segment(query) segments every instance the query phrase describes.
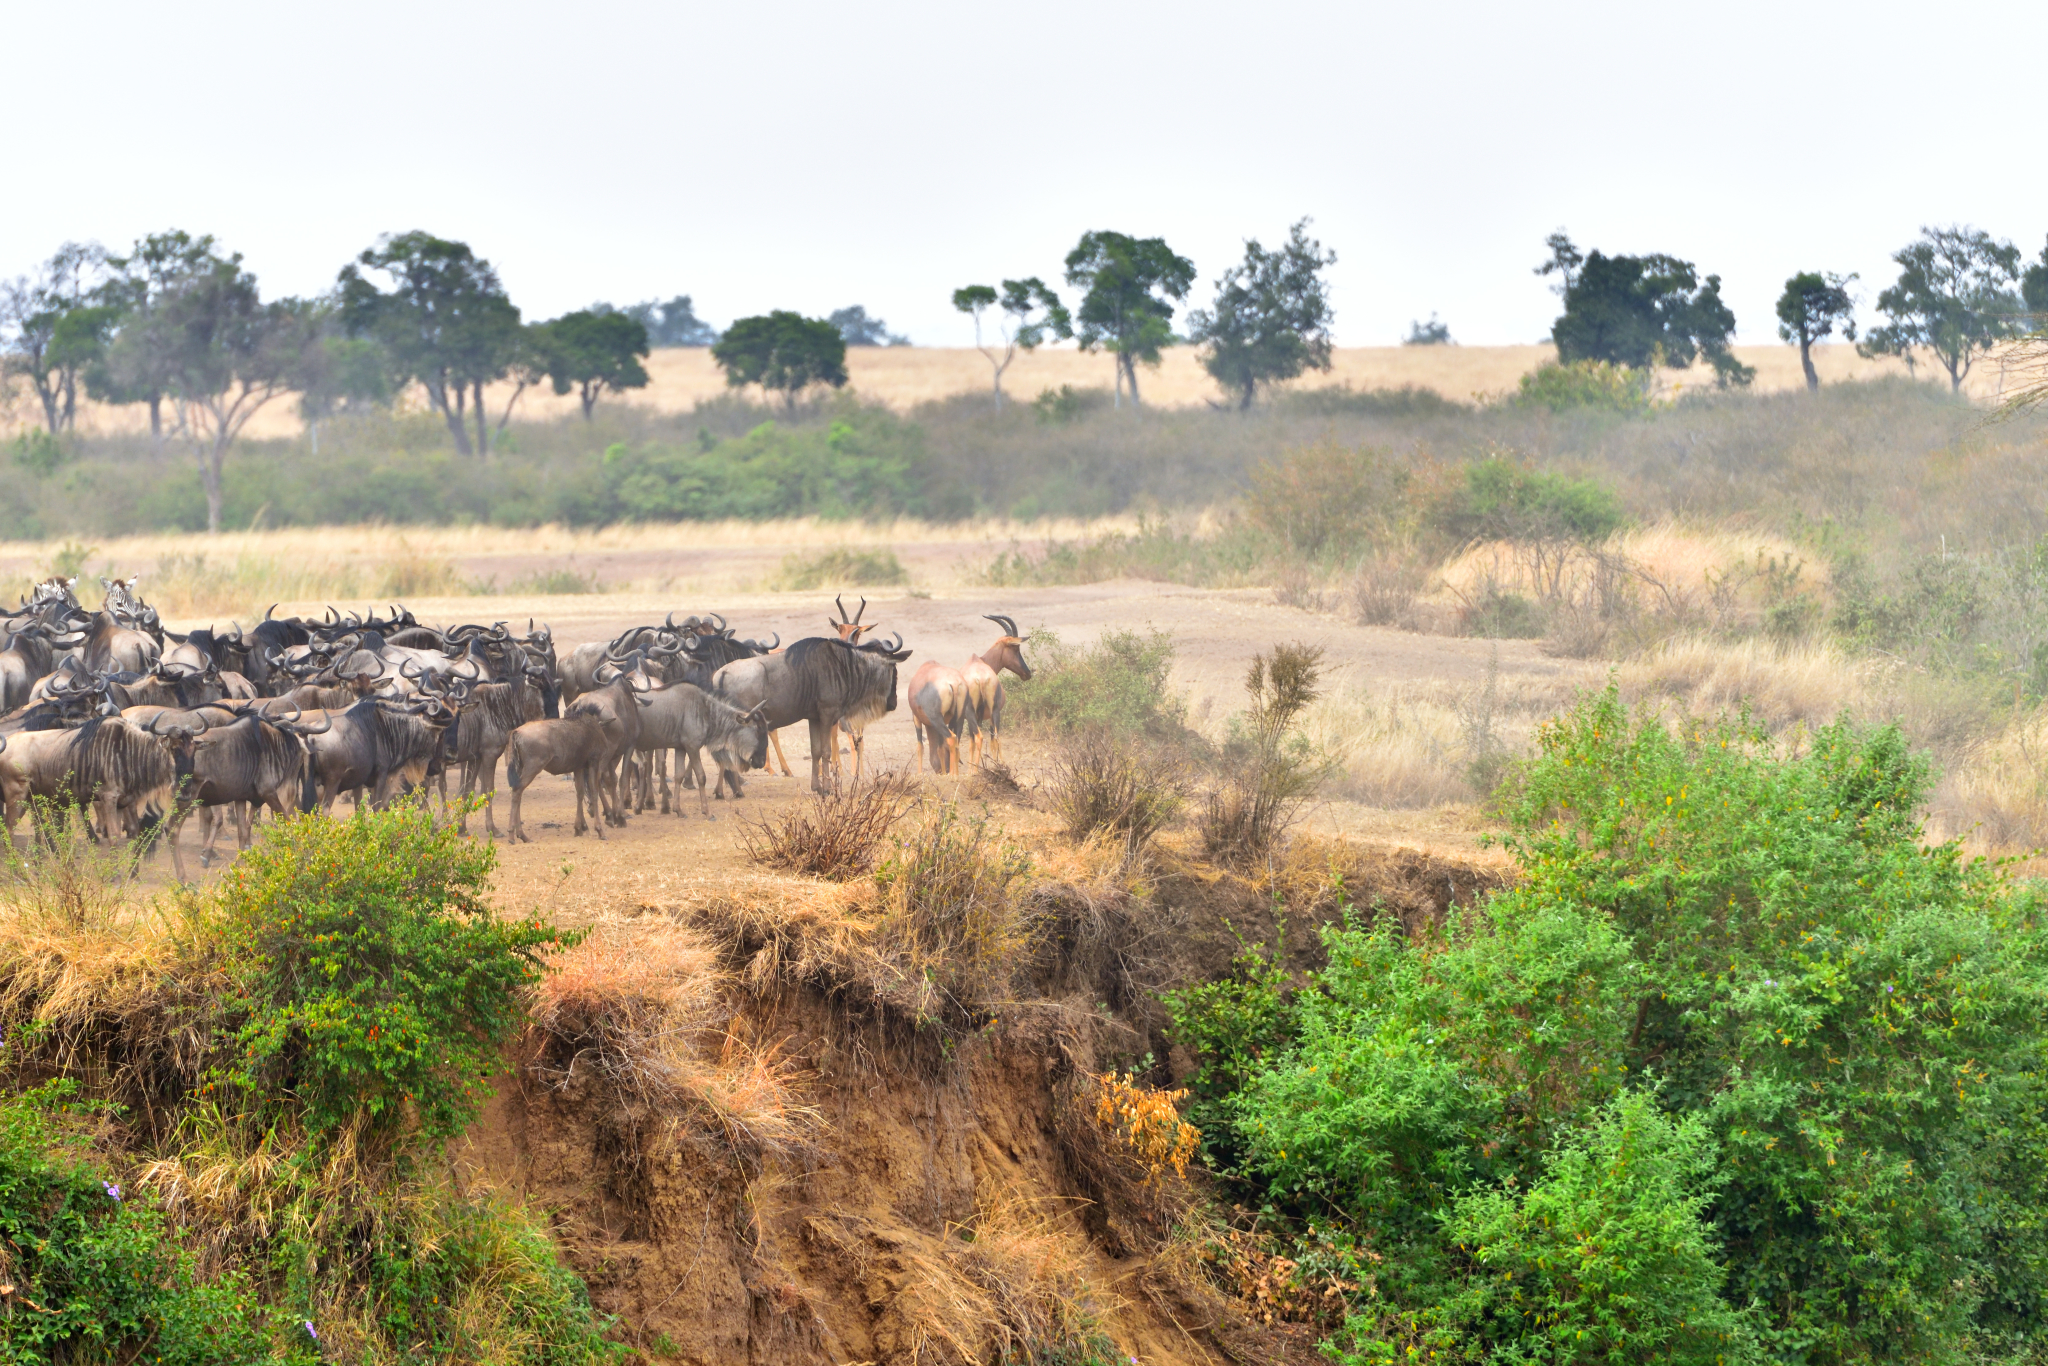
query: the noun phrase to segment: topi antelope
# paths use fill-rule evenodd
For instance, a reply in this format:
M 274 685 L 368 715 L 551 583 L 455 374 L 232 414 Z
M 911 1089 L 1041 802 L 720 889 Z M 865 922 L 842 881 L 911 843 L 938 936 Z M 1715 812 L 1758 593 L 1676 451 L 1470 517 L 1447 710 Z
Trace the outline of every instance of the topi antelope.
M 1032 678 L 1032 672 L 1022 653 L 1023 642 L 1013 618 L 999 615 L 984 616 L 1005 631 L 987 651 L 970 659 L 960 672 L 965 687 L 967 704 L 973 713 L 975 724 L 971 737 L 971 764 L 980 767 L 985 747 L 996 761 L 1001 762 L 1000 727 L 1004 698 L 1000 674 L 1006 668 L 1023 682 Z

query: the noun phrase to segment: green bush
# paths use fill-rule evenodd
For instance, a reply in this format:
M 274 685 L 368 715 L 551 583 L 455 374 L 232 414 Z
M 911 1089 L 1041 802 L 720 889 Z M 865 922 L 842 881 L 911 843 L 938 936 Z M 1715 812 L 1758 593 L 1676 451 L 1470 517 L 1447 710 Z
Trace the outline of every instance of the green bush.
M 1747 721 L 1687 722 L 1681 732 L 1627 712 L 1612 689 L 1549 725 L 1502 791 L 1521 881 L 1435 938 L 1411 947 L 1391 929 L 1348 925 L 1326 933 L 1328 966 L 1295 1002 L 1298 1042 L 1255 1072 L 1233 1102 L 1238 1137 L 1274 1203 L 1303 1213 L 1340 1211 L 1383 1258 L 1377 1302 L 1351 1338 L 1360 1361 L 1373 1341 L 1436 1351 L 1440 1360 L 1746 1359 L 1744 1317 L 1773 1361 L 1978 1360 L 2048 1347 L 2048 1124 L 2044 1124 L 2048 959 L 2036 895 L 1950 845 L 1922 846 L 1914 814 L 1930 778 L 1895 730 L 1828 726 L 1788 755 Z M 1662 1130 L 1647 1119 L 1646 1096 L 1671 1120 Z M 1588 1239 L 1559 1240 L 1565 1217 Z M 1704 1298 L 1722 1274 L 1719 1309 Z
M 891 548 L 859 549 L 840 547 L 806 556 L 795 554 L 785 557 L 769 587 L 776 591 L 809 591 L 821 588 L 866 587 L 903 585 L 909 582 L 908 572 Z
M 437 830 L 424 808 L 409 803 L 339 821 L 309 814 L 280 821 L 223 877 L 217 908 L 235 985 L 225 1011 L 234 1025 L 234 1050 L 221 1078 L 261 1108 L 292 1102 L 313 1132 L 329 1131 L 361 1115 L 377 1132 L 394 1133 L 413 1127 L 429 1141 L 457 1133 L 473 1119 L 499 1065 L 499 1050 L 524 1021 L 523 989 L 542 976 L 542 951 L 575 941 L 536 920 L 500 921 L 482 897 L 495 860 L 495 846 L 465 843 L 451 826 Z
M 202 1281 L 195 1276 L 193 1256 L 178 1245 L 174 1226 L 146 1196 L 122 1186 L 92 1161 L 73 1082 L 63 1079 L 33 1091 L 0 1099 L 0 1281 L 0 1361 L 8 1364 L 153 1360 L 188 1366 L 235 1366 L 269 1357 L 270 1316 L 239 1277 Z M 309 1339 L 288 1356 L 315 1360 Z
M 1616 493 L 1594 480 L 1536 470 L 1496 456 L 1468 465 L 1462 485 L 1436 511 L 1436 523 L 1456 540 L 1565 540 L 1587 543 L 1601 542 L 1624 525 L 1627 520 Z
M 1034 663 L 1032 680 L 1006 682 L 1006 714 L 1016 724 L 1064 733 L 1103 732 L 1116 737 L 1179 740 L 1187 737 L 1184 700 L 1169 687 L 1174 647 L 1170 634 L 1155 631 L 1147 638 L 1129 630 L 1105 633 L 1092 647 L 1068 648 L 1055 634 L 1042 629 L 1031 634 L 1027 647 Z
M 1559 412 L 1577 409 L 1626 414 L 1646 413 L 1654 406 L 1652 373 L 1598 360 L 1579 360 L 1566 363 L 1547 363 L 1520 377 L 1517 390 L 1508 401 L 1515 406 Z

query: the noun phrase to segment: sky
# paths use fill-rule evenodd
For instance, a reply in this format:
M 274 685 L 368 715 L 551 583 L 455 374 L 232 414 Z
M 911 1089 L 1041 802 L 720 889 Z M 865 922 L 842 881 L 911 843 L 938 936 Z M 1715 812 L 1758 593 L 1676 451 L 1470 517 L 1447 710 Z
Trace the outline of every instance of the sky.
M 315 294 L 379 234 L 418 228 L 467 241 L 494 264 L 527 318 L 687 292 L 713 324 L 779 307 L 819 315 L 856 302 L 923 346 L 970 345 L 973 326 L 949 304 L 957 286 L 1036 274 L 1058 287 L 1064 253 L 1091 228 L 1162 237 L 1198 266 L 1197 305 L 1251 236 L 1273 246 L 1301 216 L 1339 260 L 1330 273 L 1339 345 L 1390 345 L 1434 311 L 1464 344 L 1522 344 L 1547 337 L 1557 301 L 1532 271 L 1552 230 L 1611 253 L 1669 252 L 1720 276 L 1743 342 L 1774 342 L 1773 301 L 1795 270 L 1858 271 L 1864 314 L 1896 272 L 1888 258 L 1927 224 L 1971 223 L 2038 256 L 2048 235 L 2048 184 L 2029 154 L 2048 4 L 1840 3 L 1288 3 L 814 4 L 476 3 L 124 4 L 11 5 L 5 14 L 15 167 L 0 201 L 0 277 L 23 274 L 69 238 L 123 245 L 165 227 L 210 233 L 245 257 L 269 294 Z

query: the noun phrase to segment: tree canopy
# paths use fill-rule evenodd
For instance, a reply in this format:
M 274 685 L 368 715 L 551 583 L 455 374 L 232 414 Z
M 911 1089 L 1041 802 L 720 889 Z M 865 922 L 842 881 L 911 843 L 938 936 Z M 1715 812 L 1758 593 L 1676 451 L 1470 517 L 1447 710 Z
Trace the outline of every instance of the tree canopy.
M 77 390 L 84 370 L 98 360 L 113 313 L 98 289 L 107 254 L 97 243 L 64 243 L 32 278 L 22 278 L 0 286 L 0 373 L 26 378 L 43 408 L 49 434 L 68 429 L 75 419 Z
M 1876 307 L 1889 321 L 1869 331 L 1859 349 L 1864 356 L 1895 355 L 1911 360 L 1915 348 L 1931 350 L 1950 378 L 1953 393 L 1959 391 L 1977 356 L 2023 329 L 2021 302 L 2013 289 L 2020 281 L 2020 251 L 2009 242 L 2000 242 L 1981 230 L 1967 227 L 1923 228 L 1919 239 L 1892 255 L 1901 269 L 1897 281 L 1879 294 Z
M 585 310 L 567 314 L 544 325 L 539 341 L 546 374 L 557 394 L 578 393 L 586 422 L 600 396 L 607 391 L 615 393 L 648 386 L 649 376 L 641 362 L 650 352 L 646 326 L 621 312 Z
M 493 267 L 466 244 L 417 231 L 384 237 L 339 273 L 341 316 L 351 335 L 376 337 L 400 377 L 420 383 L 433 407 L 443 415 L 459 453 L 466 455 L 490 449 L 484 404 L 484 386 L 505 377 L 524 346 L 519 310 L 510 302 Z M 473 399 L 477 439 L 473 447 L 465 423 Z M 389 287 L 380 289 L 367 273 L 383 274 Z
M 1810 393 L 1818 391 L 1819 379 L 1810 355 L 1812 345 L 1832 334 L 1839 324 L 1846 340 L 1855 341 L 1854 304 L 1846 286 L 1857 277 L 1804 271 L 1788 279 L 1776 306 L 1781 339 L 1799 346 L 1803 373 Z
M 777 310 L 768 314 L 736 320 L 711 349 L 714 360 L 725 372 L 729 387 L 759 384 L 765 391 L 782 392 L 787 405 L 793 408 L 802 392 L 816 383 L 842 388 L 848 380 L 845 364 L 846 342 L 839 328 L 829 320 L 807 319 L 793 311 Z
M 852 305 L 832 312 L 827 319 L 840 333 L 848 346 L 911 346 L 910 339 L 905 335 L 889 333 L 885 319 L 870 316 L 864 306 Z
M 618 309 L 607 303 L 599 302 L 591 306 L 591 312 L 620 312 L 646 327 L 650 346 L 654 348 L 686 347 L 708 347 L 718 339 L 717 329 L 697 317 L 691 295 L 677 295 L 666 301 L 648 300 Z
M 1329 370 L 1332 345 L 1329 329 L 1333 315 L 1322 270 L 1335 263 L 1337 256 L 1306 235 L 1307 218 L 1292 224 L 1287 242 L 1277 251 L 1268 251 L 1255 239 L 1246 240 L 1244 261 L 1228 269 L 1217 283 L 1217 295 L 1212 308 L 1190 313 L 1190 339 L 1207 347 L 1201 361 L 1212 377 L 1237 399 L 1239 410 L 1249 409 L 1260 386 L 1296 378 L 1306 369 Z
M 1174 301 L 1184 300 L 1196 274 L 1192 261 L 1174 254 L 1162 238 L 1138 239 L 1117 232 L 1095 231 L 1085 233 L 1065 259 L 1066 283 L 1085 292 L 1075 312 L 1076 338 L 1082 350 L 1106 349 L 1116 357 L 1119 402 L 1126 382 L 1134 405 L 1139 401 L 1136 364 L 1158 365 L 1162 349 L 1175 341 L 1171 328 Z
M 1561 231 L 1546 239 L 1553 255 L 1536 273 L 1559 275 L 1564 310 L 1551 331 L 1562 362 L 1602 361 L 1639 369 L 1660 365 L 1685 369 L 1703 356 L 1714 369 L 1719 384 L 1748 384 L 1755 372 L 1735 359 L 1729 347 L 1736 320 L 1721 298 L 1719 275 L 1708 275 L 1702 282 L 1693 263 L 1669 255 L 1609 256 L 1597 250 L 1583 254 Z
M 1049 337 L 1064 339 L 1072 336 L 1071 316 L 1057 295 L 1037 277 L 1003 280 L 1001 291 L 987 285 L 972 285 L 956 290 L 952 296 L 954 308 L 973 317 L 977 347 L 992 364 L 995 402 L 999 408 L 1003 402 L 1002 377 L 1018 350 L 1033 351 Z M 996 326 L 1001 342 L 999 350 L 983 344 L 982 314 L 999 306 L 1003 318 Z

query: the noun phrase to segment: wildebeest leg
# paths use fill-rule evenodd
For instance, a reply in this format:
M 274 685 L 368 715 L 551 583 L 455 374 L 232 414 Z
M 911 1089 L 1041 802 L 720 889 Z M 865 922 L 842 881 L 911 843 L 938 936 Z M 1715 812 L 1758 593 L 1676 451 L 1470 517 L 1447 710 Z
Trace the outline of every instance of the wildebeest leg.
M 174 812 L 165 819 L 164 837 L 170 848 L 175 878 L 182 885 L 189 880 L 183 862 L 179 837 L 190 808 L 180 811 L 174 807 Z M 11 844 L 12 824 L 10 819 L 8 832 Z
M 218 809 L 210 805 L 199 806 L 202 838 L 200 861 L 202 868 L 210 868 L 214 857 L 214 850 L 222 820 Z
M 252 838 L 252 823 L 250 813 L 250 804 L 245 802 L 236 802 L 234 808 L 237 830 L 238 849 L 245 850 L 249 848 Z
M 508 836 L 510 843 L 531 842 L 531 837 L 525 834 L 521 817 L 521 806 L 525 785 L 514 781 L 508 783 L 510 791 L 510 809 L 508 829 Z M 579 825 L 581 815 L 579 806 Z
M 498 754 L 491 754 L 484 760 L 481 787 L 484 797 L 483 814 L 486 834 L 494 837 L 499 833 L 495 825 L 494 816 L 494 803 Z
M 655 774 L 659 787 L 660 798 L 659 809 L 661 814 L 671 814 L 671 791 L 669 781 L 669 749 L 663 748 L 654 753 Z
M 793 776 L 790 768 L 783 753 L 779 738 L 779 730 L 770 730 L 769 738 L 781 771 L 781 776 L 788 777 Z

